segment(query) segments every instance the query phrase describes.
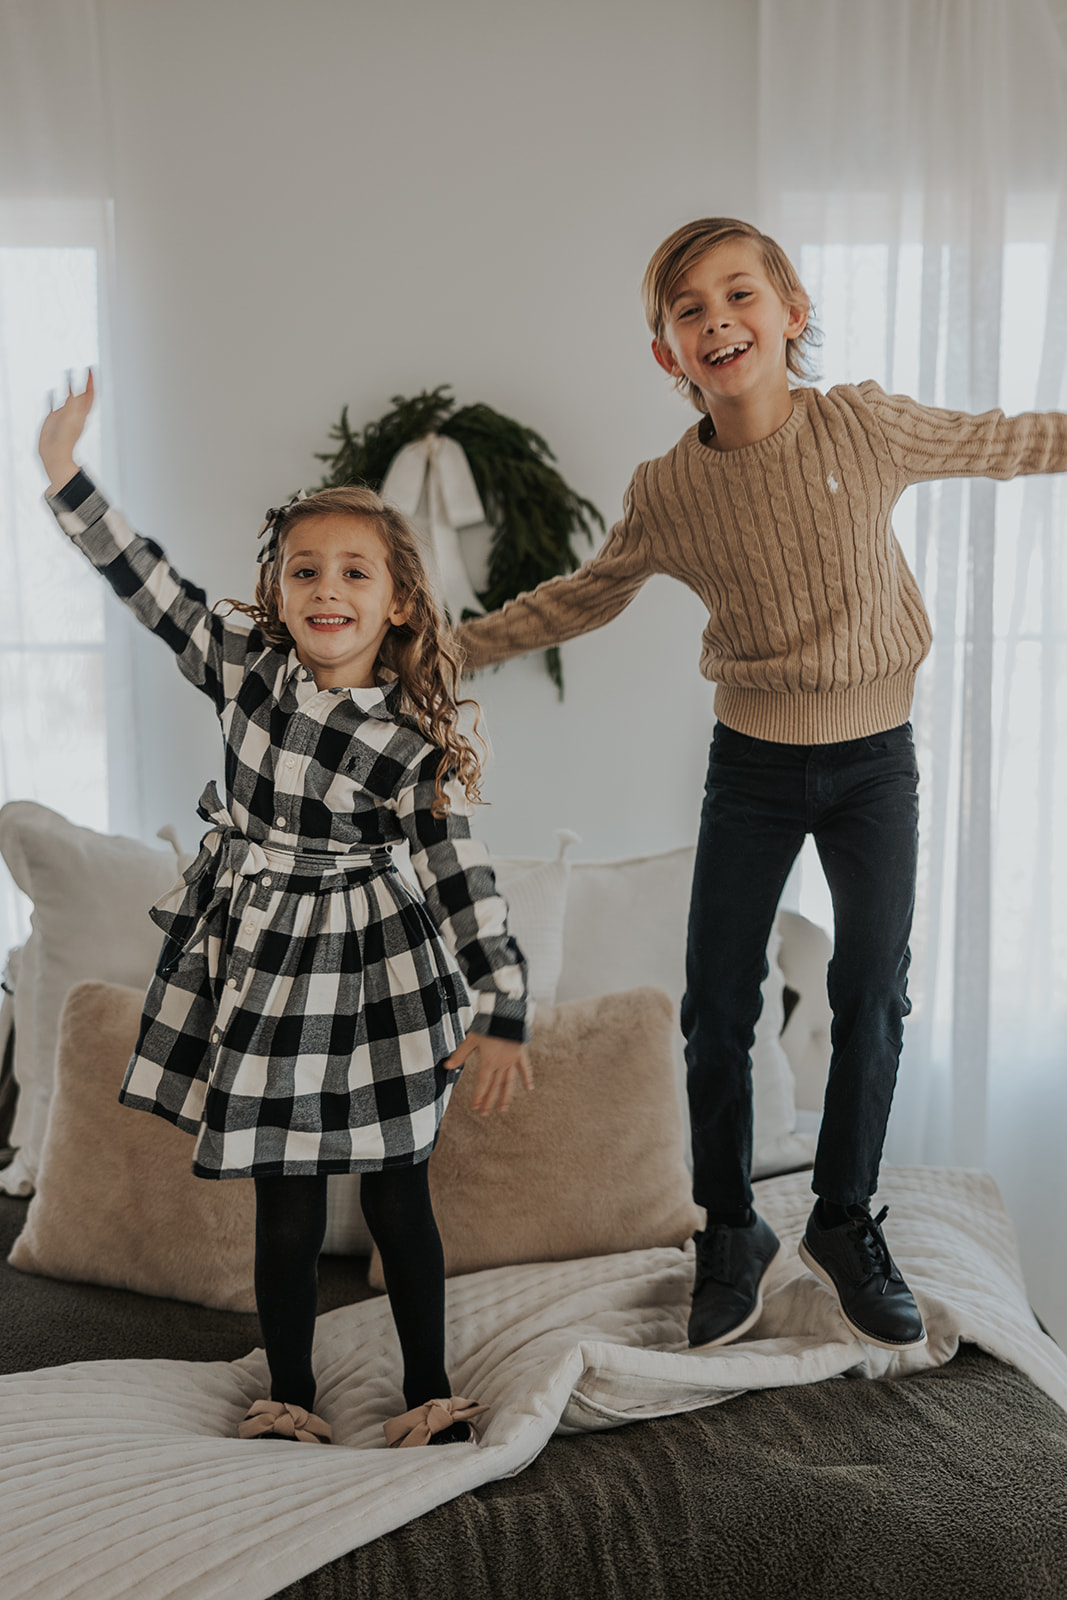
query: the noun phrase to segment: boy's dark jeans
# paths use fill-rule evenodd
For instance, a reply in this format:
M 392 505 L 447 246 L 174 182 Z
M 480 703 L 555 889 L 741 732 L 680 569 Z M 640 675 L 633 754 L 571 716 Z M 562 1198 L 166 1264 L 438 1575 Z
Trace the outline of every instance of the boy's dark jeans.
M 828 991 L 833 1014 L 831 1064 L 812 1186 L 817 1194 L 838 1205 L 863 1204 L 874 1194 L 902 1040 L 917 855 L 918 777 L 910 724 L 873 736 L 827 745 L 782 745 L 741 735 L 719 723 L 714 730 L 696 857 L 688 933 L 687 989 L 682 1008 L 693 1146 L 695 1200 L 715 1213 L 742 1210 L 751 1203 L 752 1101 L 750 1049 L 761 1004 L 760 986 L 768 971 L 765 952 L 783 886 L 807 832 L 813 834 L 832 894 L 835 929 L 834 953 L 828 971 Z

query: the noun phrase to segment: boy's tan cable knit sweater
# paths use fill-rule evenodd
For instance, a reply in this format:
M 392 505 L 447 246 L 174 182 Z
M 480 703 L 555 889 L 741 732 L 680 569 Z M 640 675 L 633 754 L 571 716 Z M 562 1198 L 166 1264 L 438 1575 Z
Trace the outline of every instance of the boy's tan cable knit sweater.
M 1008 419 L 999 410 L 976 416 L 921 406 L 906 396 L 888 396 L 873 382 L 831 389 L 797 388 L 791 418 L 771 437 L 728 453 L 702 443 L 698 423 L 666 455 L 638 467 L 627 492 L 623 514 L 596 555 L 573 575 L 553 579 L 458 631 L 472 669 L 590 632 L 618 615 L 652 574 L 667 574 L 690 586 L 708 607 L 700 671 L 716 684 L 717 718 L 742 733 L 779 742 L 827 743 L 876 733 L 903 723 L 909 716 L 916 670 L 930 647 L 931 630 L 919 590 L 891 529 L 891 509 L 908 484 L 956 475 L 998 478 L 1067 470 L 1067 413 L 1027 414 Z

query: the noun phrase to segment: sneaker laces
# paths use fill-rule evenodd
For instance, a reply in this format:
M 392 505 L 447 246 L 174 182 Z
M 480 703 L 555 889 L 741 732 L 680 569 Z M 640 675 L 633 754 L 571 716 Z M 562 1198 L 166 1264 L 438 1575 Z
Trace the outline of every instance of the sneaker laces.
M 878 1275 L 883 1279 L 880 1292 L 884 1295 L 890 1282 L 899 1278 L 881 1230 L 881 1225 L 888 1214 L 888 1206 L 884 1206 L 874 1218 L 868 1213 L 853 1220 L 852 1242 L 857 1254 L 862 1281 L 866 1282 Z
M 694 1295 L 709 1280 L 725 1285 L 731 1285 L 732 1234 L 735 1230 L 725 1224 L 715 1224 L 704 1230 L 698 1245 L 694 1290 Z

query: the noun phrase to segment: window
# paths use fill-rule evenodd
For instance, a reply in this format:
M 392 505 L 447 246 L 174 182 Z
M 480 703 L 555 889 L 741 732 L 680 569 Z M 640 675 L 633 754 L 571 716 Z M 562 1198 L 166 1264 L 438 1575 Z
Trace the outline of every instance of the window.
M 915 985 L 941 997 L 930 1024 L 936 1048 L 947 1056 L 952 1013 L 952 985 L 935 983 L 938 972 L 951 975 L 967 898 L 958 855 L 971 801 L 959 790 L 966 715 L 978 731 L 991 728 L 986 786 L 991 842 L 987 858 L 978 841 L 974 862 L 988 859 L 993 935 L 992 981 L 998 994 L 993 1045 L 1008 1057 L 1050 1011 L 1067 950 L 1067 922 L 1060 893 L 1067 857 L 1055 808 L 1067 785 L 1067 702 L 1060 679 L 1067 642 L 1067 567 L 1062 532 L 1067 513 L 1067 481 L 1058 476 L 1018 478 L 994 488 L 977 480 L 947 480 L 907 490 L 894 512 L 894 528 L 934 621 L 935 647 L 918 680 L 914 717 L 923 777 L 920 903 L 913 945 Z M 819 387 L 871 377 L 888 389 L 951 408 L 972 391 L 1008 412 L 1064 408 L 1060 298 L 1051 291 L 1056 197 L 1033 194 L 1009 201 L 1002 245 L 979 263 L 960 248 L 919 243 L 905 234 L 891 244 L 875 237 L 802 246 L 795 258 L 823 332 Z M 828 894 L 810 840 L 803 853 L 799 909 L 826 926 L 832 926 Z M 981 524 L 989 522 L 987 571 L 974 574 L 983 557 Z M 968 695 L 982 697 L 977 712 L 964 710 Z
M 0 500 L 0 555 L 4 575 L 0 593 L 0 800 L 33 799 L 100 831 L 109 827 L 109 746 L 108 687 L 113 668 L 107 640 L 105 591 L 83 557 L 62 538 L 43 502 L 44 479 L 35 443 L 50 391 L 65 386 L 68 367 L 80 382 L 87 366 L 99 367 L 105 330 L 103 288 L 106 281 L 106 209 L 94 204 L 56 202 L 48 205 L 0 207 L 0 454 L 3 466 Z M 80 458 L 107 481 L 110 444 L 107 408 L 97 407 L 83 439 Z M 5 875 L 0 914 L 0 954 L 27 934 L 27 906 Z

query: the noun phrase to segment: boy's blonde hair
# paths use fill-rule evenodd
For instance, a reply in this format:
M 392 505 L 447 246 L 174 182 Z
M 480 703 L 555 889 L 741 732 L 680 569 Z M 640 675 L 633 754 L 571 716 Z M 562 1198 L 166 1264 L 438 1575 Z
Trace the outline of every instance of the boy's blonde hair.
M 445 816 L 450 808 L 443 786 L 453 772 L 472 804 L 480 800 L 481 760 L 472 742 L 459 730 L 459 707 L 477 704 L 458 695 L 462 654 L 433 597 L 416 534 L 404 516 L 368 487 L 352 485 L 322 490 L 273 512 L 272 546 L 261 561 L 253 604 L 230 600 L 225 603 L 250 617 L 271 645 L 291 649 L 293 638 L 278 612 L 278 582 L 288 536 L 299 522 L 320 516 L 343 515 L 363 517 L 375 526 L 385 545 L 387 566 L 399 606 L 406 610 L 406 621 L 390 627 L 382 643 L 377 664 L 395 673 L 400 682 L 403 709 L 413 714 L 423 735 L 442 750 L 432 809 L 434 816 Z
M 642 283 L 642 298 L 649 328 L 656 339 L 664 342 L 670 304 L 678 284 L 706 253 L 732 239 L 748 240 L 756 246 L 769 280 L 785 304 L 803 309 L 809 316 L 801 333 L 788 342 L 786 361 L 788 371 L 799 380 L 813 378 L 812 353 L 821 338 L 811 319 L 811 301 L 789 258 L 775 241 L 750 224 L 731 218 L 714 217 L 695 220 L 680 227 L 661 243 L 648 264 Z M 700 390 L 683 375 L 676 378 L 673 386 L 701 412 L 708 410 Z

